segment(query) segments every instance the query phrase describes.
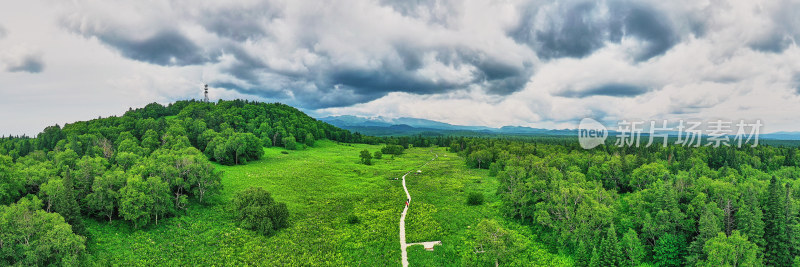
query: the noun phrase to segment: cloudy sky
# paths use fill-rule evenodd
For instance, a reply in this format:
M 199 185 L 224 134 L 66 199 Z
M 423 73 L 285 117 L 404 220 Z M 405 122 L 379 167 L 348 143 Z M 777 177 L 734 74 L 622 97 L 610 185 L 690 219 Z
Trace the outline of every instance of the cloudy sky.
M 210 84 L 212 99 L 243 98 L 264 101 L 277 101 L 293 105 L 314 116 L 346 115 L 426 118 L 455 124 L 492 126 L 515 125 L 550 128 L 574 127 L 584 116 L 607 122 L 623 119 L 763 119 L 766 131 L 800 131 L 800 26 L 800 1 L 763 0 L 721 1 L 467 1 L 383 0 L 345 1 L 190 1 L 53 1 L 34 0 L 0 3 L 0 135 L 35 134 L 48 125 L 122 114 L 125 110 L 152 102 L 167 103 L 181 99 L 202 98 L 202 83 Z

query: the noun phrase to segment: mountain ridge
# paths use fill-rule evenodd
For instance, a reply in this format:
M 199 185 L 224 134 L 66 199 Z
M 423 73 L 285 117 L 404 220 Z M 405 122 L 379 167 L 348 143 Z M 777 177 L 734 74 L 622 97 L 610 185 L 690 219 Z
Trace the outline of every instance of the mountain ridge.
M 476 135 L 520 135 L 543 136 L 573 136 L 577 135 L 577 129 L 550 129 L 508 125 L 496 128 L 484 126 L 473 126 L 457 125 L 426 119 L 406 117 L 390 118 L 380 116 L 372 117 L 366 117 L 350 115 L 325 116 L 317 119 L 343 129 L 370 135 L 378 136 L 405 135 L 465 135 L 469 136 Z M 781 131 L 770 133 L 761 133 L 758 138 L 776 140 L 800 140 L 800 131 Z M 609 137 L 617 132 L 613 129 L 609 129 Z M 677 132 L 667 132 L 670 137 L 676 136 Z
M 391 135 L 415 135 L 427 132 L 430 134 L 434 133 L 442 135 L 557 135 L 561 136 L 566 135 L 575 135 L 575 129 L 553 129 L 535 128 L 523 126 L 504 126 L 497 128 L 482 126 L 473 126 L 457 125 L 426 119 L 406 117 L 393 118 L 389 118 L 378 116 L 373 118 L 349 115 L 339 115 L 337 116 L 329 116 L 318 118 L 318 120 L 328 123 L 337 127 L 370 135 L 382 136 Z

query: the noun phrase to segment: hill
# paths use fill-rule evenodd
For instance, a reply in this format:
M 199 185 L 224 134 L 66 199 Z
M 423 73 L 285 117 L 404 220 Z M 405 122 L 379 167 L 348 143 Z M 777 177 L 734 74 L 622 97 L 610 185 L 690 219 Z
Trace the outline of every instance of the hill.
M 0 265 L 48 265 L 55 264 L 78 265 L 85 249 L 85 240 L 94 238 L 86 227 L 86 220 L 121 221 L 134 229 L 146 228 L 183 215 L 191 208 L 204 206 L 217 197 L 223 188 L 221 181 L 223 174 L 215 164 L 237 165 L 261 159 L 264 154 L 264 147 L 280 146 L 290 150 L 312 147 L 318 138 L 346 142 L 362 141 L 361 136 L 314 119 L 288 105 L 234 100 L 211 103 L 195 101 L 179 101 L 165 106 L 153 103 L 139 109 L 131 109 L 122 116 L 96 119 L 48 127 L 35 138 L 17 137 L 0 139 L 0 218 L 0 243 L 7 244 L 0 254 Z M 57 237 L 58 243 L 44 240 Z M 6 229 L 20 229 L 11 233 Z

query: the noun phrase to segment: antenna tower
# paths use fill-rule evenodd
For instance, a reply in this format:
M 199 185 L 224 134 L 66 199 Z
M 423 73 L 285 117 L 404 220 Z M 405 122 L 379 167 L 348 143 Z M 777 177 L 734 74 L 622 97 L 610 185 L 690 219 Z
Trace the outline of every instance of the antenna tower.
M 208 86 L 209 85 L 205 84 L 204 93 L 204 102 L 209 102 L 208 91 Z

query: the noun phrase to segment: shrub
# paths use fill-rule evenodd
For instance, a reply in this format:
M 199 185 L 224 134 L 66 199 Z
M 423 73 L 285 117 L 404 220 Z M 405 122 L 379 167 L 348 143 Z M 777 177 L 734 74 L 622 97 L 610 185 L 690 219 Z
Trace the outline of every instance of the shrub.
M 289 154 L 289 152 L 287 151 L 281 151 L 282 154 Z
M 359 224 L 361 222 L 359 217 L 353 214 L 350 214 L 347 218 L 348 225 L 349 224 Z
M 282 139 L 283 145 L 284 143 L 284 147 L 289 150 L 296 150 L 297 148 L 297 146 L 295 138 L 293 136 L 289 136 Z
M 364 150 L 360 152 L 361 163 L 367 165 L 371 165 L 371 161 L 372 157 L 370 153 L 367 149 Z
M 373 158 L 376 159 L 381 159 L 382 157 L 382 152 L 380 151 L 375 151 L 374 154 Z
M 315 142 L 315 139 L 313 135 L 314 134 L 308 133 L 305 138 L 304 143 L 306 146 L 311 147 L 313 146 Z
M 288 226 L 288 218 L 289 214 L 285 203 L 274 201 L 269 192 L 260 187 L 251 187 L 238 193 L 232 201 L 234 218 L 239 222 L 239 226 L 243 228 L 250 229 L 265 235 L 270 235 L 282 228 Z
M 484 200 L 484 195 L 478 192 L 472 192 L 468 195 L 467 200 L 467 204 L 473 206 L 478 205 L 482 205 Z
M 501 163 L 499 162 L 494 162 L 489 165 L 489 176 L 491 177 L 495 177 L 497 176 L 499 172 L 503 170 L 503 167 Z
M 387 145 L 381 149 L 382 154 L 386 154 L 399 155 L 403 153 L 404 147 L 399 145 Z

